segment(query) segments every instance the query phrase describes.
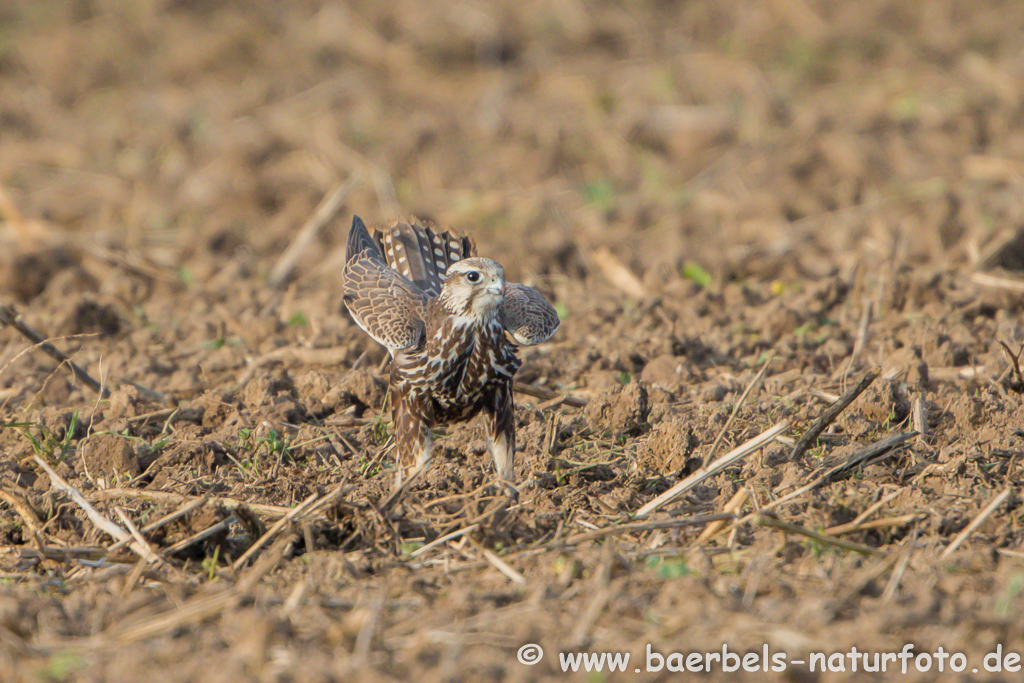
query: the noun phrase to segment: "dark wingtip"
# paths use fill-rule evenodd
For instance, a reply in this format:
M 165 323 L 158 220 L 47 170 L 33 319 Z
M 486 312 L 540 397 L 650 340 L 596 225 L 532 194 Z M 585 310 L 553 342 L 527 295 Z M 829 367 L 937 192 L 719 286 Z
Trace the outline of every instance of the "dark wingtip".
M 357 215 L 353 215 L 352 225 L 348 236 L 346 256 L 347 260 L 351 260 L 356 255 L 368 248 L 376 252 L 376 248 L 362 219 Z

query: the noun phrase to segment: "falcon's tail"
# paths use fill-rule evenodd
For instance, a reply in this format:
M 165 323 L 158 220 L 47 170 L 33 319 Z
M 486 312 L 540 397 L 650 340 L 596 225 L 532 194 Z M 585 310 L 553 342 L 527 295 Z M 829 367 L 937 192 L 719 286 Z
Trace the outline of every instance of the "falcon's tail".
M 432 226 L 413 218 L 408 222 L 398 221 L 387 227 L 374 230 L 373 238 L 389 266 L 410 280 L 429 296 L 438 296 L 442 288 L 446 271 L 451 264 L 476 254 L 471 238 L 452 234 L 447 231 L 436 233 Z

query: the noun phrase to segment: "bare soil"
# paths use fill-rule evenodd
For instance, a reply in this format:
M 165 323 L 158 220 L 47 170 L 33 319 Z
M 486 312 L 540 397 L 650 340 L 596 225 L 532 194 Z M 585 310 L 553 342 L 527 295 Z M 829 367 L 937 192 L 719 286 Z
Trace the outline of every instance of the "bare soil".
M 8 0 L 0 5 L 0 300 L 103 384 L 105 399 L 9 325 L 0 332 L 0 681 L 563 680 L 558 652 L 631 652 L 626 673 L 575 674 L 587 680 L 666 680 L 686 674 L 644 671 L 646 647 L 669 652 L 783 652 L 792 660 L 850 650 L 964 652 L 969 666 L 946 680 L 983 678 L 982 657 L 996 648 L 1024 654 L 1024 534 L 1019 484 L 1024 468 L 1024 382 L 1017 364 L 1024 337 L 1024 4 L 1007 0 L 683 2 L 334 3 Z M 474 235 L 482 254 L 501 260 L 510 279 L 540 287 L 564 317 L 553 341 L 521 350 L 516 503 L 496 488 L 478 424 L 452 426 L 438 442 L 434 467 L 389 511 L 378 508 L 391 489 L 385 355 L 348 317 L 339 299 L 345 234 L 353 212 L 372 222 L 411 213 Z M 785 434 L 639 520 L 637 510 L 713 459 L 785 420 Z M 793 446 L 833 402 L 875 369 L 881 375 L 801 453 Z M 848 664 L 846 673 L 811 672 L 809 663 L 745 677 L 789 681 L 878 680 Z M 337 206 L 289 270 L 275 269 L 318 206 L 333 196 Z M 865 446 L 920 429 L 900 446 L 863 461 Z M 543 645 L 545 658 L 531 667 L 516 660 L 523 644 Z M 63 480 L 97 510 L 93 517 L 54 482 Z M 101 518 L 121 528 L 118 547 Z M 936 680 L 912 668 L 903 680 Z

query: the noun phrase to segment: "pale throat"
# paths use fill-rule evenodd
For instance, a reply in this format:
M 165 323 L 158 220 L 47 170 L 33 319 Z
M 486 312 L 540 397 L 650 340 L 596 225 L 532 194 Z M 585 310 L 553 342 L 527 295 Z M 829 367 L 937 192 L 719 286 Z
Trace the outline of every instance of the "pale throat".
M 456 325 L 486 323 L 496 318 L 503 297 L 493 295 L 483 291 L 475 293 L 468 298 L 442 295 L 441 302 L 445 309 L 454 316 Z

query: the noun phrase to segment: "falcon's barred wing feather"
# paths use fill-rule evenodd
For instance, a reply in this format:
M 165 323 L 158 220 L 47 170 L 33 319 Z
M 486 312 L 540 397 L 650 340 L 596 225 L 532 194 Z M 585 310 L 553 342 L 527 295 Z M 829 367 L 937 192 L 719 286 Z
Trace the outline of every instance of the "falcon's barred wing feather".
M 441 293 L 445 273 L 450 265 L 475 254 L 475 248 L 470 238 L 457 236 L 448 231 L 436 232 L 431 225 L 427 225 L 414 218 L 407 223 L 400 221 L 388 227 L 375 229 L 373 237 L 388 265 L 413 283 L 429 297 L 436 297 Z
M 505 328 L 517 343 L 524 345 L 535 345 L 547 340 L 557 331 L 560 321 L 556 311 L 538 290 L 521 284 L 507 283 L 505 287 L 501 316 Z
M 408 348 L 417 344 L 423 335 L 427 299 L 423 292 L 411 282 L 388 267 L 362 222 L 356 218 L 353 222 L 347 245 L 349 257 L 343 272 L 344 280 L 343 301 L 358 325 L 374 339 L 392 351 Z

